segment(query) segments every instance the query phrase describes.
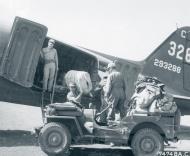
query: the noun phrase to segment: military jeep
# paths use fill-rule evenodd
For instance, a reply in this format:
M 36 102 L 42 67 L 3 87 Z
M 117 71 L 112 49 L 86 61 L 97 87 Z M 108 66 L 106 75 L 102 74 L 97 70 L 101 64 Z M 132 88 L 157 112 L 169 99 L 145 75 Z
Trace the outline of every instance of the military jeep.
M 171 141 L 175 141 L 177 137 L 176 132 L 178 131 L 179 123 L 179 117 L 180 115 L 177 110 L 175 113 L 157 113 L 153 114 L 148 112 L 128 113 L 124 118 L 119 121 L 114 121 L 106 125 L 103 124 L 97 121 L 97 114 L 95 109 L 84 109 L 79 107 L 75 104 L 68 102 L 63 103 L 58 103 L 50 104 L 47 109 L 45 115 L 45 121 L 43 126 L 39 133 L 39 144 L 42 150 L 49 155 L 65 154 L 69 152 L 70 147 L 74 145 L 99 144 L 105 144 L 114 143 L 115 146 L 130 146 L 135 156 L 152 156 L 157 155 L 158 152 L 164 150 L 164 142 Z

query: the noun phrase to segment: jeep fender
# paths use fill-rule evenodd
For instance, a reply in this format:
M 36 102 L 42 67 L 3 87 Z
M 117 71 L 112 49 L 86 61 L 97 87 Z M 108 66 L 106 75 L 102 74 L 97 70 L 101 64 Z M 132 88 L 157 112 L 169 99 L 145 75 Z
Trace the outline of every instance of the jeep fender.
M 80 123 L 78 118 L 75 116 L 48 116 L 47 119 L 47 123 L 54 122 L 58 122 L 64 124 L 69 130 L 71 134 L 72 138 L 76 136 L 82 137 L 84 135 L 83 130 Z
M 135 126 L 133 128 L 130 133 L 129 138 L 129 142 L 128 140 L 129 145 L 130 145 L 132 138 L 137 131 L 143 128 L 151 128 L 158 132 L 161 136 L 165 137 L 165 133 L 163 129 L 159 126 L 154 123 L 148 122 L 145 122 L 138 124 Z

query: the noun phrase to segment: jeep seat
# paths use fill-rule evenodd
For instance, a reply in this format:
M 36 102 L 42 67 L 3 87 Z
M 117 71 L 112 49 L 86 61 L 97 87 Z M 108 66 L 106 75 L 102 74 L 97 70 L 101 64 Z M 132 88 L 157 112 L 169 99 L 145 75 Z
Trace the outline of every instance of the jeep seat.
M 84 112 L 85 121 L 92 122 L 94 121 L 95 111 L 97 110 L 93 109 L 84 109 L 83 113 Z

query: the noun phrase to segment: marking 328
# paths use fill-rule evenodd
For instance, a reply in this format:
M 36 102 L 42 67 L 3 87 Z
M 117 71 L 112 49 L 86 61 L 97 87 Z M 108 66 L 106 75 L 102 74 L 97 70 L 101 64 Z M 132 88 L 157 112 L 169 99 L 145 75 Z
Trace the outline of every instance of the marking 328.
M 177 66 L 162 60 L 156 59 L 154 59 L 154 66 L 156 66 L 170 71 L 175 72 L 179 74 L 181 71 L 181 67 Z
M 183 60 L 183 53 L 185 52 L 186 56 L 185 54 L 185 61 L 188 63 L 190 63 L 190 48 L 188 48 L 185 50 L 185 48 L 183 44 L 176 44 L 176 42 L 172 41 L 169 42 L 170 46 L 168 50 L 168 54 L 171 56 L 173 56 L 180 60 Z

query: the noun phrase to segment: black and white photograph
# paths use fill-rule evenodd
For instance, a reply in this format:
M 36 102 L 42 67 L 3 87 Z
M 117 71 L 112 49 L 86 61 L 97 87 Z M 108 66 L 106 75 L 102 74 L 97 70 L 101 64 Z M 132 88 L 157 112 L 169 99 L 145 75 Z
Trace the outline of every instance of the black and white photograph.
M 190 1 L 184 0 L 74 0 L 0 0 L 0 156 L 190 156 L 190 21 Z

